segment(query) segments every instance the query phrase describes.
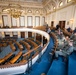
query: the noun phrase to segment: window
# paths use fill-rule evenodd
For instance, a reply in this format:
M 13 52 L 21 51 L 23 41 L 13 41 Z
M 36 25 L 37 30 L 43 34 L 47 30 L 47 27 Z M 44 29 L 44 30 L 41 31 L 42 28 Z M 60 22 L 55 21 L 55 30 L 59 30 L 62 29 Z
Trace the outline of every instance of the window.
M 63 4 L 62 0 L 59 4 L 59 6 L 62 6 Z
M 32 21 L 32 16 L 28 16 L 27 19 L 27 26 L 33 26 L 32 22 L 33 20 Z
M 35 18 L 35 25 L 38 26 L 40 25 L 40 18 L 41 17 L 37 16 Z
M 44 26 L 45 21 L 45 17 L 43 15 L 42 19 L 42 23 Z
M 28 10 L 28 13 L 32 13 L 32 11 L 30 10 Z
M 20 26 L 25 26 L 25 18 L 26 17 L 22 16 L 20 18 Z
M 18 35 L 18 32 L 13 32 L 13 35 Z
M 3 22 L 3 26 L 8 26 L 8 16 L 6 15 L 2 15 Z
M 17 22 L 16 18 L 13 18 L 12 16 L 12 26 L 17 26 Z
M 37 9 L 36 11 L 37 15 L 39 12 Z

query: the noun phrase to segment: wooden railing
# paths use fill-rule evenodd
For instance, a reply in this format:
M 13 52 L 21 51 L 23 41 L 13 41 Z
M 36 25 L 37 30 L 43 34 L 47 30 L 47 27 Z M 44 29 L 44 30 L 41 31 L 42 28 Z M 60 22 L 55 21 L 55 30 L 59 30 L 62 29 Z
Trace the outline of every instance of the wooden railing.
M 63 31 L 64 35 L 68 36 L 72 36 L 70 35 L 72 34 L 65 29 L 61 30 Z
M 54 53 L 56 50 L 58 46 L 58 43 L 56 35 L 52 32 L 51 32 L 50 36 L 54 38 L 54 47 L 52 52 L 54 55 Z

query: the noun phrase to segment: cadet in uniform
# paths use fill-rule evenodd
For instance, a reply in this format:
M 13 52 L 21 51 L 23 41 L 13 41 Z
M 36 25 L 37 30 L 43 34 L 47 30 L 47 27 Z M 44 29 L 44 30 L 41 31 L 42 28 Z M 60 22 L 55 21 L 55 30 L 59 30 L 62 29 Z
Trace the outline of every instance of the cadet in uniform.
M 68 46 L 67 46 L 62 49 L 59 50 L 61 51 L 56 51 L 55 53 L 55 57 L 58 59 L 59 54 L 60 55 L 65 57 L 66 59 L 68 55 L 70 55 L 73 51 L 73 41 L 69 40 L 71 41 L 68 41 L 69 45 L 68 43 Z

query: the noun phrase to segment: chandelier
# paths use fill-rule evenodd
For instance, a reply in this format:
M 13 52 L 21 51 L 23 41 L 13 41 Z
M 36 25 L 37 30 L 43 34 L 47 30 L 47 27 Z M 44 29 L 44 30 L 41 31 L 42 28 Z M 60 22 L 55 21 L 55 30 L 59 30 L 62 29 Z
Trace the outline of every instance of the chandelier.
M 2 10 L 5 11 L 13 17 L 15 18 L 19 18 L 21 16 L 22 12 L 21 6 L 18 4 L 9 4 L 6 9 Z

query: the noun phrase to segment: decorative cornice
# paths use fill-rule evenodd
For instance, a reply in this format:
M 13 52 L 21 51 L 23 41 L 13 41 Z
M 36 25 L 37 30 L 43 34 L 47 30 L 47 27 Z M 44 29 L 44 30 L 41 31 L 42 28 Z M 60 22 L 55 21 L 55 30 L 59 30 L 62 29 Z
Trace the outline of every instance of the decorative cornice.
M 58 8 L 46 14 L 47 15 L 51 14 L 52 13 L 56 12 L 67 7 L 75 4 L 76 3 L 73 2 L 69 3 L 64 6 Z
M 0 5 L 2 6 L 5 5 L 3 6 L 10 4 L 10 3 L 15 4 L 19 4 L 23 7 L 34 7 L 39 8 L 43 8 L 43 7 L 42 3 L 34 2 L 30 3 L 32 2 L 22 2 L 14 1 L 16 2 L 12 1 L 12 2 L 7 1 L 3 2 L 5 1 L 0 1 Z

